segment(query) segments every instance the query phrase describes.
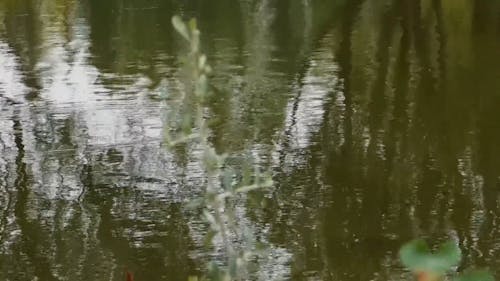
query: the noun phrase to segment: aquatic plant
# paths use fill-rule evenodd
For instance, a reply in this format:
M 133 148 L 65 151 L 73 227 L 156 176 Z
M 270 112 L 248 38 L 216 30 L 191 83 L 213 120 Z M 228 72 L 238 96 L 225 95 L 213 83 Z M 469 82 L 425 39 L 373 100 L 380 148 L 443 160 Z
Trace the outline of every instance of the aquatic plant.
M 207 278 L 211 280 L 241 280 L 248 279 L 249 265 L 262 245 L 255 243 L 242 243 L 249 235 L 238 223 L 235 213 L 236 201 L 244 194 L 257 189 L 272 186 L 273 181 L 269 173 L 262 173 L 257 166 L 245 165 L 250 168 L 239 172 L 228 163 L 228 155 L 218 153 L 210 141 L 208 97 L 212 94 L 209 85 L 209 76 L 212 70 L 205 55 L 200 50 L 200 35 L 195 18 L 186 23 L 178 16 L 174 16 L 171 21 L 175 29 L 189 45 L 189 51 L 183 61 L 186 72 L 186 76 L 181 93 L 174 96 L 165 96 L 166 103 L 173 109 L 168 117 L 168 128 L 165 138 L 166 144 L 170 149 L 181 144 L 195 144 L 202 150 L 202 166 L 206 178 L 204 185 L 202 198 L 192 199 L 189 205 L 196 208 L 203 208 L 203 217 L 209 227 L 206 237 L 206 244 L 213 246 L 216 238 L 224 245 L 224 255 L 226 259 L 222 267 L 215 262 L 209 263 Z M 197 280 L 199 277 L 191 277 L 190 280 Z
M 462 256 L 461 251 L 457 244 L 453 241 L 449 241 L 442 244 L 440 246 L 435 252 L 431 252 L 426 242 L 420 238 L 409 242 L 401 247 L 399 254 L 402 263 L 416 275 L 418 281 L 438 281 L 445 280 L 446 274 L 454 267 L 460 263 Z M 463 273 L 456 276 L 451 280 L 458 281 L 494 281 L 494 277 L 488 271 L 483 269 L 484 270 L 467 270 Z

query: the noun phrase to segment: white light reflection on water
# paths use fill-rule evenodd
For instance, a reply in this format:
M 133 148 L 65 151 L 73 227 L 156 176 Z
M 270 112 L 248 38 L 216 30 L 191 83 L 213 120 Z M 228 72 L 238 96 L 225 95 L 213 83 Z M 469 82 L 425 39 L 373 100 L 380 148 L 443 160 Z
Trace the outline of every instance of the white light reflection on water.
M 324 37 L 321 43 L 321 47 L 315 50 L 309 59 L 308 68 L 305 74 L 296 84 L 297 97 L 289 100 L 287 108 L 286 130 L 287 134 L 286 138 L 292 151 L 297 150 L 305 149 L 314 143 L 313 136 L 319 131 L 324 118 L 325 110 L 325 105 L 329 103 L 332 98 L 342 94 L 341 92 L 335 92 L 336 86 L 339 82 L 336 75 L 338 69 L 335 63 L 335 59 L 332 52 L 331 45 L 333 41 L 333 36 L 329 35 Z M 295 161 L 300 160 L 300 157 L 294 157 Z
M 153 234 L 161 236 L 155 228 L 165 213 L 152 201 L 159 201 L 168 204 L 175 202 L 183 203 L 199 191 L 199 184 L 203 176 L 196 147 L 184 170 L 178 167 L 173 156 L 161 146 L 163 125 L 161 117 L 163 108 L 157 100 L 151 98 L 151 80 L 140 74 L 127 75 L 103 73 L 92 64 L 91 43 L 89 26 L 84 18 L 77 17 L 62 21 L 54 19 L 50 13 L 45 13 L 40 18 L 41 49 L 33 70 L 36 75 L 40 89 L 30 89 L 25 86 L 26 73 L 8 45 L 2 42 L 0 46 L 0 89 L 2 108 L 0 115 L 2 136 L 2 152 L 0 170 L 13 174 L 18 167 L 7 165 L 15 162 L 16 148 L 13 118 L 22 125 L 22 147 L 24 154 L 22 161 L 27 163 L 28 174 L 32 176 L 33 185 L 30 190 L 34 193 L 27 203 L 29 220 L 42 219 L 45 225 L 58 225 L 58 219 L 64 227 L 81 214 L 71 206 L 72 202 L 80 202 L 89 191 L 81 179 L 87 165 L 93 165 L 93 185 L 107 185 L 109 189 L 134 188 L 146 198 L 135 201 L 120 197 L 112 198 L 110 214 L 116 217 L 148 225 L 140 228 L 132 226 L 123 229 L 121 235 L 128 236 L 135 248 L 157 248 L 163 246 L 157 242 L 147 242 Z M 270 257 L 280 257 L 279 263 L 272 259 L 266 259 L 262 273 L 267 276 L 288 275 L 288 265 L 290 256 L 285 249 L 271 246 Z M 201 247 L 204 241 L 205 229 L 196 225 L 200 223 L 197 217 L 189 220 L 191 238 Z M 238 219 L 256 235 L 265 231 L 254 226 L 252 221 L 246 217 L 246 208 L 238 205 Z M 90 209 L 84 211 L 80 223 L 86 233 L 90 233 L 97 222 Z M 4 240 L 16 240 L 17 226 L 3 224 L 2 227 L 12 227 L 10 236 Z M 80 238 L 88 244 L 98 244 L 93 235 L 85 235 Z M 58 201 L 65 206 L 59 213 L 50 203 Z M 3 107 L 8 102 L 15 102 L 17 111 Z M 119 85 L 109 86 L 102 81 L 119 80 Z M 36 96 L 33 100 L 25 98 L 30 91 L 36 91 Z M 180 173 L 186 178 L 182 185 L 176 181 Z M 197 258 L 204 254 L 197 249 L 191 255 Z M 55 241 L 50 241 L 52 251 L 58 248 Z M 86 257 L 80 255 L 78 264 L 83 263 Z M 170 81 L 169 87 L 178 85 L 178 81 Z M 2 183 L 2 186 L 12 186 L 12 183 Z M 60 269 L 52 268 L 56 275 Z M 80 264 L 77 270 L 83 270 Z

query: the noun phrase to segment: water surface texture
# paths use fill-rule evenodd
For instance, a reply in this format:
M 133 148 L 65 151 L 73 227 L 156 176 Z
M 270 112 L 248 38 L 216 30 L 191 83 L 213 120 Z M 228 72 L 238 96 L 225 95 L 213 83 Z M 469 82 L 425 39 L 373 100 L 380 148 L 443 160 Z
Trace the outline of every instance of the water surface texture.
M 269 244 L 268 259 L 261 261 L 261 280 L 411 280 L 399 263 L 397 253 L 402 243 L 419 236 L 436 243 L 450 238 L 458 242 L 465 256 L 458 270 L 471 265 L 488 266 L 498 275 L 500 263 L 500 1 L 492 0 L 209 0 L 0 0 L 0 280 L 53 281 L 125 280 L 125 269 L 134 272 L 137 281 L 181 280 L 204 271 L 206 260 L 221 258 L 202 246 L 206 228 L 197 211 L 186 208 L 186 204 L 200 193 L 204 177 L 196 148 L 186 147 L 170 152 L 162 146 L 166 113 L 171 109 L 161 101 L 161 94 L 179 91 L 183 77 L 178 58 L 186 52 L 186 46 L 170 25 L 173 14 L 197 18 L 202 32 L 202 45 L 214 70 L 211 82 L 215 94 L 210 106 L 211 140 L 218 150 L 240 157 L 251 154 L 258 157 L 260 166 L 272 169 L 276 187 L 257 192 L 261 205 L 243 201 L 237 208 L 238 218 L 255 236 Z

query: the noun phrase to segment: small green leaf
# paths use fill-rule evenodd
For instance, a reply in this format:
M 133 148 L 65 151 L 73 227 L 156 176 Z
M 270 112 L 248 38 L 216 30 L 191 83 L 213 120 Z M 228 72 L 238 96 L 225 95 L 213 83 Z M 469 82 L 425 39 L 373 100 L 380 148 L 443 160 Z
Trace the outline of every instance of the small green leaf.
M 235 188 L 235 193 L 247 193 L 251 191 L 256 190 L 260 188 L 260 185 L 254 184 L 250 185 L 247 185 L 239 187 L 236 190 Z
M 178 15 L 172 17 L 172 23 L 177 32 L 183 37 L 187 40 L 190 41 L 190 38 L 188 29 L 186 25 Z
M 185 206 L 188 210 L 193 210 L 199 208 L 204 205 L 204 200 L 202 198 L 199 198 L 190 200 L 189 201 Z
M 200 56 L 198 62 L 198 67 L 200 70 L 204 70 L 207 62 L 207 58 L 204 54 Z
M 435 253 L 431 253 L 425 241 L 420 239 L 418 240 L 414 240 L 404 245 L 399 252 L 402 263 L 411 270 L 415 272 L 430 272 L 439 274 L 443 274 L 461 261 L 461 252 L 458 246 L 452 241 L 447 242 L 441 245 L 441 246 Z
M 218 231 L 219 226 L 217 221 L 215 217 L 207 210 L 205 209 L 203 212 L 204 217 L 207 222 L 208 222 L 210 226 L 213 231 Z
M 232 276 L 237 276 L 238 272 L 238 259 L 234 257 L 229 259 L 228 270 L 229 275 Z
M 196 91 L 196 95 L 199 97 L 205 97 L 208 93 L 208 80 L 206 75 L 205 74 L 201 74 L 198 79 L 197 84 Z
M 188 113 L 190 112 L 185 112 L 183 115 L 181 122 L 181 128 L 184 135 L 190 135 L 192 132 L 192 114 Z
M 404 266 L 412 270 L 417 267 L 422 263 L 422 259 L 424 259 L 424 256 L 428 254 L 430 250 L 424 240 L 414 240 L 409 242 L 402 247 L 399 252 L 400 258 Z
M 220 160 L 218 155 L 213 147 L 206 147 L 204 151 L 203 163 L 208 172 L 212 172 L 216 170 L 219 166 Z
M 242 169 L 242 178 L 240 184 L 243 186 L 250 185 L 252 181 L 253 175 L 253 170 L 250 164 L 248 163 L 244 163 Z
M 234 170 L 230 168 L 225 168 L 222 175 L 222 179 L 221 183 L 222 183 L 225 190 L 227 190 L 232 191 L 233 187 L 234 180 L 235 174 Z
M 495 279 L 491 273 L 487 270 L 468 270 L 453 280 L 456 281 L 495 281 Z
M 450 241 L 443 243 L 436 253 L 436 258 L 438 258 L 442 260 L 444 264 L 448 263 L 450 265 L 447 267 L 457 266 L 460 262 L 462 257 L 460 248 L 458 246 L 454 241 Z
M 207 248 L 213 245 L 213 240 L 217 233 L 217 232 L 213 230 L 209 230 L 206 234 L 204 240 L 204 246 Z
M 189 21 L 188 25 L 189 23 L 189 27 L 192 32 L 196 31 L 197 30 L 198 30 L 197 26 L 197 22 L 195 18 L 193 18 Z

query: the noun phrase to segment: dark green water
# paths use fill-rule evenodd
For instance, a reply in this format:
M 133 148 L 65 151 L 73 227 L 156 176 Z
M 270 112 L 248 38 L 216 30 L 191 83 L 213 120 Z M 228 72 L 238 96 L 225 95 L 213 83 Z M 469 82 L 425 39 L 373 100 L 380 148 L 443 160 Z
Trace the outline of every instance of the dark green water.
M 458 270 L 471 265 L 488 266 L 496 273 L 500 272 L 500 37 L 500 1 L 492 0 L 323 0 L 283 1 L 221 0 L 0 0 L 0 280 L 125 280 L 124 270 L 133 271 L 137 281 L 182 280 L 203 270 L 207 259 L 219 259 L 203 248 L 205 227 L 198 214 L 184 207 L 199 191 L 203 177 L 195 148 L 169 152 L 161 147 L 165 113 L 170 109 L 159 101 L 160 91 L 177 91 L 181 85 L 178 58 L 186 49 L 180 37 L 169 26 L 173 14 L 198 17 L 203 46 L 215 71 L 212 80 L 217 93 L 211 105 L 213 142 L 220 151 L 241 155 L 245 150 L 261 156 L 261 165 L 273 169 L 276 188 L 252 195 L 262 198 L 263 206 L 256 207 L 249 201 L 238 206 L 238 217 L 256 236 L 270 244 L 268 259 L 262 262 L 261 280 L 411 280 L 398 263 L 397 252 L 402 243 L 418 236 L 437 242 L 453 238 L 461 247 L 465 257 Z

